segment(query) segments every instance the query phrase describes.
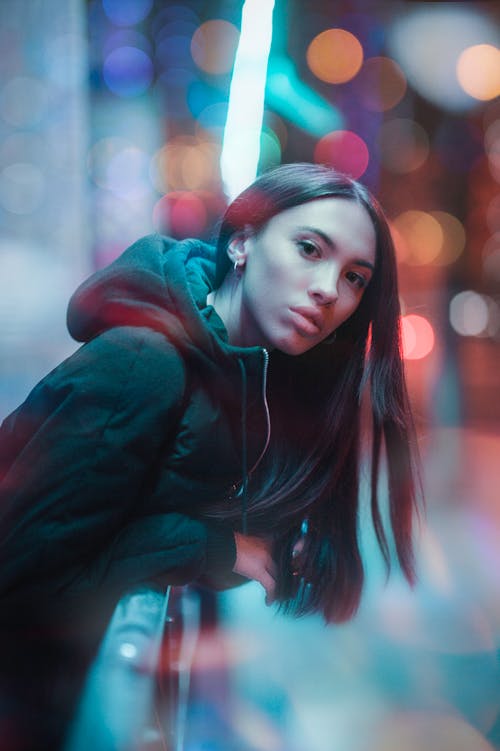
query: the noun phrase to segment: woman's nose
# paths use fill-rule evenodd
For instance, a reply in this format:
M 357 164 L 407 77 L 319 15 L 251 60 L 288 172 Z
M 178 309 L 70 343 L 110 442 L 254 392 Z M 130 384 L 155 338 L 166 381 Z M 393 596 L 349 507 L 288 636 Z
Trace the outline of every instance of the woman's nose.
M 309 294 L 316 304 L 325 305 L 334 303 L 338 297 L 338 289 L 339 273 L 337 268 L 329 270 L 325 269 L 320 270 L 317 277 L 314 281 L 309 290 Z

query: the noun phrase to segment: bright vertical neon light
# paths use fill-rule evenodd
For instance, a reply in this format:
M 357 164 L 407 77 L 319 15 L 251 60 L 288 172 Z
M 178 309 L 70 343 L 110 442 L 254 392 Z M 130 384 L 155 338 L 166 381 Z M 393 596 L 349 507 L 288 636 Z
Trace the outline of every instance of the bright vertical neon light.
M 272 37 L 272 21 L 274 0 L 246 0 L 243 7 L 240 39 L 236 54 L 229 96 L 229 103 L 220 161 L 222 181 L 226 195 L 231 200 L 254 180 L 258 167 L 268 61 Z

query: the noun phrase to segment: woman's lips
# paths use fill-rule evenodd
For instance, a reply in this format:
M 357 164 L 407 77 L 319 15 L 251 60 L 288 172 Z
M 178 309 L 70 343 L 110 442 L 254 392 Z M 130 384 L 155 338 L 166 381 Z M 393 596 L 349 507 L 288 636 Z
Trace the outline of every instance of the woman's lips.
M 310 336 L 316 336 L 321 332 L 322 328 L 318 320 L 318 316 L 315 312 L 311 312 L 306 309 L 294 308 L 290 308 L 293 315 L 293 320 L 295 327 L 299 329 L 300 332 Z

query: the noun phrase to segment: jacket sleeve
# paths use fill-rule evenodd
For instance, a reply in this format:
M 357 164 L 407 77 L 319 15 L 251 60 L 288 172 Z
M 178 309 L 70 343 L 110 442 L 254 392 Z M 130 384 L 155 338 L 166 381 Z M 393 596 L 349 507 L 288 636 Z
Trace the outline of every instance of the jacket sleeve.
M 148 579 L 182 584 L 204 574 L 217 580 L 231 570 L 235 557 L 234 535 L 224 524 L 208 524 L 176 512 L 141 517 L 140 502 L 158 454 L 173 439 L 182 409 L 185 385 L 185 366 L 175 347 L 160 334 L 141 328 L 115 328 L 95 338 L 58 367 L 37 386 L 24 404 L 2 425 L 0 440 L 6 446 L 5 455 L 15 454 L 0 485 L 0 591 L 50 592 L 111 586 L 122 589 Z

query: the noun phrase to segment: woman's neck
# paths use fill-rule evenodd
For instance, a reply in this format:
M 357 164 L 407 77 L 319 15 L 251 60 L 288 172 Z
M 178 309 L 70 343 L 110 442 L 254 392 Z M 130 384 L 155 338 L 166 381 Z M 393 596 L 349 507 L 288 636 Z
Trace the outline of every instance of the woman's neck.
M 255 328 L 251 325 L 245 325 L 245 316 L 242 295 L 242 280 L 231 273 L 226 276 L 220 287 L 210 292 L 207 298 L 207 304 L 211 305 L 223 322 L 228 334 L 228 340 L 231 345 L 244 347 L 259 346 L 267 346 L 260 341 L 255 341 L 255 335 L 250 334 Z
M 211 291 L 207 297 L 207 304 L 212 305 L 216 312 L 223 322 L 228 334 L 228 340 L 230 344 L 239 346 L 241 343 L 240 338 L 241 285 L 236 280 L 226 277 L 223 283 L 218 289 Z

